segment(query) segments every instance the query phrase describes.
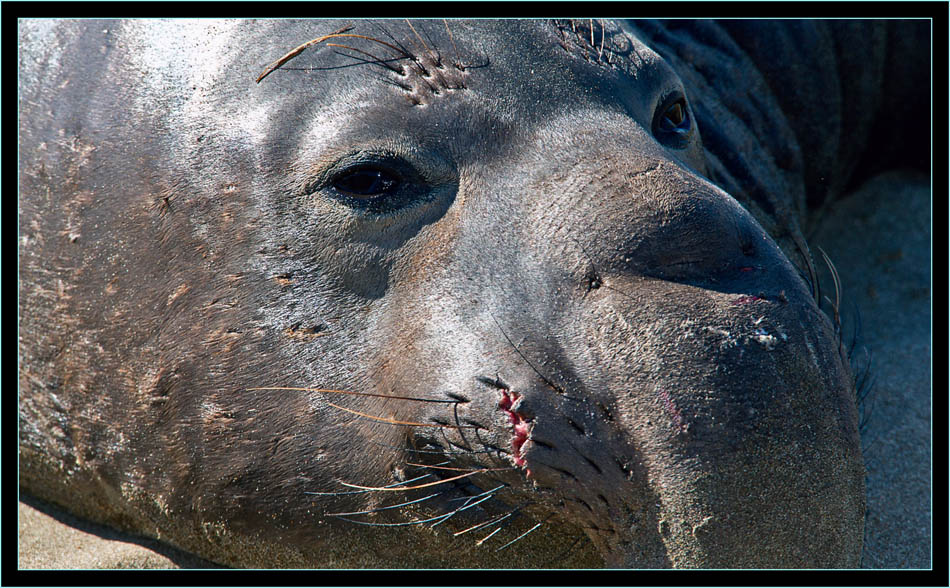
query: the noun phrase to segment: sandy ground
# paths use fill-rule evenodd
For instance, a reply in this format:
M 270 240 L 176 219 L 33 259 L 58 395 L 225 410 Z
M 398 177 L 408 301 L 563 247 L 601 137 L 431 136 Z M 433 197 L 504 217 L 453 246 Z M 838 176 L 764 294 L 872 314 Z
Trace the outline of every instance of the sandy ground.
M 822 247 L 833 261 L 843 284 L 842 307 L 843 331 L 847 342 L 859 317 L 861 330 L 855 354 L 862 357 L 865 346 L 872 357 L 870 374 L 875 383 L 864 409 L 869 420 L 862 434 L 868 478 L 868 507 L 863 568 L 930 568 L 932 560 L 931 478 L 932 474 L 931 329 L 931 195 L 928 177 L 893 173 L 877 177 L 852 196 L 839 202 L 822 221 L 809 243 Z M 831 277 L 822 279 L 823 293 L 833 297 Z
M 862 434 L 868 477 L 868 509 L 864 568 L 927 568 L 931 566 L 931 249 L 931 195 L 928 177 L 905 174 L 889 174 L 875 179 L 827 213 L 809 241 L 824 248 L 834 262 L 844 285 L 842 312 L 846 341 L 859 315 L 862 329 L 856 352 L 862 358 L 865 346 L 871 353 L 875 386 L 867 404 L 869 420 Z M 44 569 L 184 568 L 209 567 L 209 563 L 151 540 L 131 537 L 85 522 L 32 501 L 19 503 L 19 568 Z M 831 279 L 826 275 L 822 282 L 824 293 L 834 297 Z
M 206 561 L 150 539 L 133 537 L 74 517 L 30 498 L 19 501 L 19 569 L 147 569 L 170 568 L 207 568 L 216 566 Z

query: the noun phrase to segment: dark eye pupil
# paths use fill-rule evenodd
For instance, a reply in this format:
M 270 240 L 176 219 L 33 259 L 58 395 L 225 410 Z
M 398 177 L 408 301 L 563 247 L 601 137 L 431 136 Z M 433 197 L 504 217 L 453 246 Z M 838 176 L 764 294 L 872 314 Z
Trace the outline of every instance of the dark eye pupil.
M 667 110 L 665 115 L 667 120 L 674 126 L 679 126 L 683 122 L 684 118 L 683 110 L 681 105 L 677 103 Z
M 380 170 L 372 169 L 364 169 L 349 173 L 334 182 L 334 187 L 342 192 L 357 196 L 377 196 L 392 191 L 398 185 L 398 180 L 392 175 Z
M 689 129 L 689 122 L 683 102 L 677 102 L 671 106 L 665 111 L 660 123 L 660 129 L 667 132 L 686 133 Z

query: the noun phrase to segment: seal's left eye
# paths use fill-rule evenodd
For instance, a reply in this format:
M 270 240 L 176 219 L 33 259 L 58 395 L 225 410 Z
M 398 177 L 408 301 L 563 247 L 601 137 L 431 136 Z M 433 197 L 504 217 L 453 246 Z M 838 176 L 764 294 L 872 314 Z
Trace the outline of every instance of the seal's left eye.
M 667 132 L 683 133 L 688 132 L 689 126 L 689 121 L 684 102 L 680 101 L 673 104 L 665 111 L 660 121 L 660 129 Z
M 660 142 L 668 147 L 679 149 L 686 147 L 689 143 L 692 133 L 693 126 L 685 98 L 680 94 L 669 98 L 662 103 L 661 107 L 657 109 L 653 124 L 653 134 Z
M 386 171 L 374 168 L 362 168 L 339 175 L 333 182 L 333 187 L 337 190 L 350 196 L 365 199 L 375 198 L 395 191 L 400 182 L 396 176 Z

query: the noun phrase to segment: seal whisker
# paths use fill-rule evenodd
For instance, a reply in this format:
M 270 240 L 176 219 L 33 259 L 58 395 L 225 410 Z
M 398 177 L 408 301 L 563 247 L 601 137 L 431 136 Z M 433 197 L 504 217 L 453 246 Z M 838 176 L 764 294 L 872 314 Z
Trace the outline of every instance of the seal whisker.
M 449 499 L 450 502 L 462 500 L 468 500 L 474 498 L 478 498 L 482 496 L 488 495 L 492 495 L 499 490 L 508 487 L 508 484 L 503 483 L 498 486 L 489 490 L 483 491 L 477 494 L 470 496 L 466 496 L 455 498 Z
M 464 67 L 460 59 L 459 53 L 453 36 L 451 32 L 446 19 L 443 19 L 444 24 L 449 37 L 454 49 L 456 56 L 456 60 L 455 67 L 461 71 L 464 71 Z M 464 81 L 463 86 L 464 88 Z
M 413 25 L 409 19 L 404 19 L 407 24 L 421 44 L 425 53 L 433 53 L 426 44 Z
M 855 302 L 851 300 L 852 315 L 854 318 L 854 324 L 852 330 L 851 340 L 848 349 L 848 356 L 849 362 L 853 360 L 853 355 L 856 349 L 857 349 L 859 336 L 863 335 L 862 328 L 862 319 L 861 314 L 856 306 Z
M 442 452 L 447 455 L 453 454 L 455 455 L 466 454 L 464 455 L 473 454 L 483 454 L 494 455 L 499 451 L 495 446 L 485 443 L 484 446 L 491 448 L 487 450 L 473 450 L 447 439 L 445 440 L 453 447 L 458 448 L 463 451 L 455 452 Z M 443 438 L 444 436 L 444 430 L 443 432 Z
M 395 80 L 388 79 L 379 75 L 376 79 L 382 83 L 388 85 L 395 87 L 407 93 L 412 92 L 413 87 L 409 85 L 401 83 Z
M 539 522 L 527 531 L 500 547 L 495 550 L 497 552 L 502 550 L 508 547 L 516 542 L 520 540 L 538 528 L 542 526 L 543 522 Z
M 411 55 L 391 44 L 376 38 L 364 35 L 342 32 L 338 32 L 322 36 L 302 44 L 289 52 L 269 66 L 264 71 L 256 80 L 258 84 L 271 73 L 298 55 L 311 46 L 318 44 L 328 39 L 344 37 L 359 38 L 376 42 L 403 54 L 406 58 L 412 58 Z M 350 27 L 343 30 L 349 30 L 353 27 Z
M 456 404 L 463 401 L 455 399 L 450 400 L 425 398 L 383 394 L 366 392 L 358 392 L 333 389 L 312 388 L 298 387 L 253 387 L 246 390 L 263 391 L 271 390 L 274 391 L 299 391 L 325 393 L 371 397 L 422 402 Z
M 497 456 L 500 454 L 511 456 L 511 453 L 482 439 L 478 431 L 476 431 L 475 434 L 480 446 L 491 448 L 487 452 L 493 463 L 505 463 Z
M 321 37 L 300 45 L 287 53 L 279 59 L 268 66 L 260 76 L 256 79 L 256 83 L 260 83 L 267 75 L 298 55 L 309 47 L 325 39 Z M 341 34 L 353 29 L 353 25 L 347 25 L 335 31 L 328 36 Z
M 437 464 L 422 464 L 407 462 L 403 465 L 414 467 L 429 468 L 438 468 L 442 466 L 446 466 L 447 464 L 452 463 L 452 459 L 448 459 Z
M 505 527 L 499 527 L 499 528 L 495 530 L 491 533 L 485 537 L 475 543 L 476 546 L 480 546 L 493 536 L 502 530 Z
M 377 487 L 369 487 L 347 483 L 340 480 L 337 482 L 347 487 L 363 490 L 374 491 L 405 491 L 425 488 L 442 484 L 448 483 L 474 475 L 488 471 L 488 469 L 479 469 L 461 475 L 439 480 L 434 482 L 408 487 L 395 487 L 391 486 Z
M 435 74 L 438 78 L 440 83 L 447 89 L 451 86 L 439 70 L 441 66 L 441 57 L 437 49 L 433 49 L 429 47 L 409 19 L 405 19 L 407 24 L 418 39 L 422 45 L 424 52 L 430 56 L 436 64 Z
M 511 517 L 517 513 L 519 509 L 516 509 L 506 514 L 497 516 L 492 519 L 477 524 L 464 530 L 453 533 L 453 536 L 459 536 L 459 535 L 487 527 L 501 522 L 506 519 Z
M 368 52 L 354 47 L 336 43 L 327 43 L 326 46 L 331 47 L 337 47 L 346 49 L 363 54 L 371 58 L 374 61 L 363 60 L 353 56 L 347 56 L 355 59 L 359 59 L 362 63 L 371 64 L 378 64 L 384 66 L 391 71 L 399 74 L 400 70 L 389 63 L 391 61 L 397 61 L 401 58 L 392 58 L 388 60 L 383 60 Z
M 364 489 L 366 490 L 353 491 L 331 492 L 333 493 L 305 491 L 304 494 L 310 495 L 327 496 L 335 496 L 359 494 L 364 494 L 374 489 Z M 398 482 L 386 487 L 389 488 L 400 486 L 433 476 L 430 472 L 412 479 Z M 338 480 L 337 480 L 339 483 L 344 483 Z
M 875 386 L 877 377 L 873 372 L 873 356 L 869 350 L 864 348 L 866 360 L 865 365 L 860 376 L 855 379 L 854 385 L 855 397 L 860 411 L 859 426 L 859 430 L 863 432 L 867 427 L 870 422 L 875 407 L 876 395 L 872 395 L 871 393 Z
M 802 258 L 806 266 L 808 273 L 807 277 L 802 273 L 803 279 L 808 283 L 814 300 L 820 301 L 821 297 L 820 281 L 812 259 L 811 253 L 803 239 L 797 232 L 792 234 L 793 242 L 797 251 Z
M 462 448 L 465 450 L 459 451 L 452 451 L 440 449 L 436 450 L 427 450 L 407 447 L 397 446 L 386 444 L 370 439 L 365 440 L 377 446 L 393 449 L 401 450 L 410 453 L 445 455 L 459 455 L 482 454 L 493 454 L 496 452 L 492 450 L 473 450 Z
M 405 465 L 409 466 L 434 469 L 465 472 L 476 471 L 508 471 L 514 469 L 513 467 L 497 468 L 463 468 L 440 465 L 430 465 L 408 462 Z
M 449 519 L 456 514 L 463 511 L 474 507 L 481 503 L 486 501 L 493 497 L 493 495 L 489 495 L 481 498 L 475 501 L 470 503 L 468 502 L 464 505 L 453 511 L 444 515 L 440 520 L 432 525 L 430 526 L 434 527 L 440 524 Z M 470 499 L 474 499 L 476 497 L 470 497 Z
M 411 63 L 415 65 L 423 76 L 427 75 L 428 71 L 422 66 L 417 56 L 405 47 L 386 29 L 378 25 L 376 27 L 391 40 L 395 46 L 398 46 L 399 50 L 409 59 Z
M 393 505 L 371 509 L 361 511 L 334 513 L 326 513 L 326 516 L 333 516 L 337 517 L 369 514 L 382 511 L 395 509 L 425 501 L 437 496 L 444 494 L 444 491 L 432 494 L 425 497 Z
M 508 343 L 533 371 L 550 387 L 559 393 L 566 396 L 566 392 L 559 386 L 554 383 L 548 378 L 542 374 L 534 364 L 530 362 L 520 349 L 515 345 L 492 313 L 489 313 L 492 319 L 501 332 Z
M 832 306 L 834 317 L 835 331 L 836 335 L 840 335 L 840 314 L 839 310 L 840 306 L 841 282 L 837 270 L 827 254 L 821 247 L 817 247 L 823 258 L 831 273 L 835 292 L 835 300 L 833 303 L 826 296 L 825 298 Z
M 441 69 L 445 67 L 443 66 L 441 52 L 438 45 L 433 41 L 432 37 L 429 32 L 423 28 L 422 31 L 425 37 L 429 41 L 431 56 L 433 56 L 437 66 Z
M 472 450 L 462 448 L 465 450 L 457 451 L 441 450 L 437 451 L 435 450 L 431 451 L 421 450 L 406 450 L 421 453 L 427 453 L 449 455 L 462 455 L 485 454 L 492 454 L 497 453 L 493 450 Z M 453 446 L 459 447 L 457 444 Z
M 430 74 L 429 70 L 422 64 L 418 54 L 414 52 L 412 54 L 412 59 L 421 70 L 423 78 L 428 77 Z M 421 38 L 409 20 L 410 19 L 404 19 L 411 30 L 422 43 L 423 50 L 422 50 L 421 54 L 429 54 L 430 52 L 424 41 Z M 414 43 L 410 38 L 409 42 L 414 45 Z
M 598 55 L 598 63 L 602 57 L 604 53 L 605 42 L 606 32 L 606 26 L 602 18 L 600 23 L 602 34 L 602 38 L 600 48 Z
M 466 449 L 470 449 L 472 446 L 471 442 L 465 437 L 464 429 L 457 429 L 461 438 L 465 445 Z M 461 426 L 458 411 L 458 404 L 453 406 L 453 417 L 454 421 L 457 426 Z M 478 432 L 476 430 L 476 437 L 478 436 Z
M 476 429 L 481 427 L 473 425 L 451 425 L 440 423 L 422 423 L 410 421 L 402 421 L 392 418 L 379 417 L 337 405 L 328 401 L 324 401 L 329 405 L 340 410 L 371 420 L 389 424 L 416 427 L 434 427 L 454 429 L 461 429 L 465 428 Z
M 339 516 L 335 517 L 348 522 L 367 526 L 386 527 L 399 527 L 406 526 L 421 525 L 444 518 L 446 515 L 438 515 L 438 516 L 416 521 L 412 521 L 399 523 L 376 523 L 361 521 Z
M 376 22 L 372 22 L 373 26 L 389 39 L 394 44 L 398 46 L 403 54 L 410 58 L 414 58 L 411 52 L 405 47 L 402 44 L 390 31 Z
M 493 522 L 490 522 L 482 527 L 486 527 L 492 524 L 502 524 L 499 528 L 475 543 L 476 547 L 484 544 L 489 539 L 500 531 L 503 530 L 513 523 L 516 519 L 512 518 L 513 516 L 518 514 L 524 507 L 533 504 L 533 503 L 529 501 L 521 504 L 515 507 L 506 515 Z

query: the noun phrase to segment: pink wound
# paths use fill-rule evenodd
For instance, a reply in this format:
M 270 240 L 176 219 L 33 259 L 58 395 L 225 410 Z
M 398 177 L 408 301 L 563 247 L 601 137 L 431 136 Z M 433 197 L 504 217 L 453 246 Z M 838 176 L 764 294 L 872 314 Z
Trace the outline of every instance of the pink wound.
M 750 295 L 746 296 L 741 296 L 731 302 L 735 305 L 747 304 L 759 301 L 765 300 L 764 298 L 759 296 L 754 295 Z
M 676 407 L 671 397 L 667 391 L 661 388 L 658 392 L 667 411 L 671 418 L 676 429 L 680 432 L 684 433 L 687 431 L 688 427 L 679 408 Z
M 524 443 L 528 440 L 530 431 L 530 423 L 519 413 L 512 410 L 513 405 L 521 398 L 516 393 L 506 390 L 502 390 L 502 397 L 499 401 L 498 405 L 506 414 L 510 423 L 513 427 L 512 450 L 512 459 L 515 465 L 522 467 L 526 466 L 526 461 L 521 453 Z

